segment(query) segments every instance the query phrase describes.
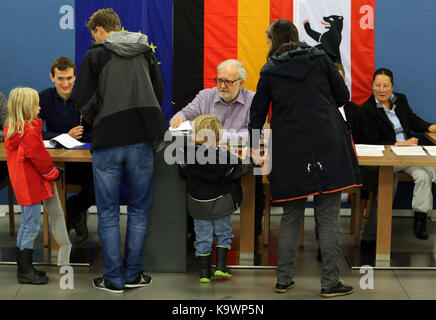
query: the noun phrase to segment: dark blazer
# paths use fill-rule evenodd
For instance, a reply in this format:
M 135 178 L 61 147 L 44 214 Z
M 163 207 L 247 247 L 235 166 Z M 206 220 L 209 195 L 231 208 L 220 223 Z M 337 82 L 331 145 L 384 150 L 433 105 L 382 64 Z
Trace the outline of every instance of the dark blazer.
M 272 201 L 283 202 L 318 194 L 334 192 L 360 184 L 360 176 L 356 155 L 352 145 L 349 127 L 344 125 L 344 121 L 338 109 L 349 100 L 349 92 L 335 66 L 323 51 L 298 43 L 298 49 L 270 57 L 267 64 L 262 68 L 255 96 L 251 105 L 249 131 L 262 128 L 271 102 L 272 106 L 271 126 L 272 132 L 272 168 L 270 176 Z
M 353 140 L 355 144 L 366 144 L 370 143 L 370 139 L 368 131 L 368 124 L 367 120 L 366 115 L 362 107 L 350 101 L 345 103 L 344 108 L 346 119 L 351 128 L 351 132 Z
M 371 95 L 367 101 L 362 106 L 367 117 L 368 125 L 368 130 L 370 134 L 371 144 L 392 145 L 396 143 L 396 135 L 392 124 L 388 117 L 383 109 L 377 107 L 374 95 Z M 412 111 L 404 94 L 393 92 L 396 99 L 394 103 L 396 106 L 395 112 L 404 130 L 407 139 L 413 137 L 411 130 L 417 132 L 426 132 L 431 124 L 425 121 L 419 117 Z

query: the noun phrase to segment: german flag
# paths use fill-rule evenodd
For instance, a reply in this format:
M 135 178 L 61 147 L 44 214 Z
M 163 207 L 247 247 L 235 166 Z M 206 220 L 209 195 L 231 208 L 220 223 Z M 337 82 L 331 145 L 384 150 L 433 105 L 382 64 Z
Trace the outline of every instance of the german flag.
M 342 62 L 346 71 L 347 82 L 354 102 L 361 103 L 371 94 L 371 76 L 374 71 L 374 16 L 375 0 L 332 0 L 328 1 L 310 0 L 178 0 L 174 2 L 173 83 L 173 111 L 177 112 L 189 103 L 201 89 L 215 86 L 213 80 L 216 76 L 216 68 L 219 62 L 228 59 L 237 59 L 243 62 L 247 70 L 246 88 L 255 91 L 260 70 L 265 63 L 268 50 L 265 32 L 271 22 L 284 18 L 293 21 L 299 30 L 300 40 L 304 40 L 310 45 L 323 47 L 324 44 L 311 38 L 306 32 L 305 22 L 310 18 L 311 25 L 321 36 L 329 30 L 330 26 L 323 20 L 332 15 L 343 17 L 342 42 L 340 46 Z
M 265 32 L 270 23 L 270 3 L 277 0 L 228 0 L 224 1 L 208 0 L 176 0 L 174 4 L 174 37 L 173 48 L 174 52 L 173 87 L 173 105 L 174 112 L 180 110 L 190 102 L 201 89 L 215 86 L 216 68 L 219 63 L 227 59 L 237 59 L 243 62 L 247 70 L 247 79 L 244 87 L 251 90 L 255 91 L 261 67 L 265 64 L 268 50 Z

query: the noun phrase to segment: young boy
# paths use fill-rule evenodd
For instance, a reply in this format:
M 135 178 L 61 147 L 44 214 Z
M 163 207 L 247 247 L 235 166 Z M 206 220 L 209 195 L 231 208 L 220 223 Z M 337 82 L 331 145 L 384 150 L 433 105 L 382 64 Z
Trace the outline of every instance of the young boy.
M 211 281 L 211 263 L 213 238 L 216 238 L 216 268 L 213 276 L 226 277 L 232 277 L 226 265 L 227 256 L 233 237 L 231 223 L 231 214 L 236 208 L 236 203 L 240 203 L 242 196 L 236 180 L 252 168 L 252 164 L 243 164 L 237 156 L 218 146 L 222 133 L 223 128 L 220 122 L 213 114 L 197 116 L 192 123 L 194 145 L 185 146 L 184 164 L 182 164 L 182 172 L 187 177 L 188 195 L 187 201 L 189 214 L 193 217 L 196 239 L 194 243 L 195 251 L 200 267 L 200 282 L 207 283 Z M 189 153 L 196 156 L 188 156 Z

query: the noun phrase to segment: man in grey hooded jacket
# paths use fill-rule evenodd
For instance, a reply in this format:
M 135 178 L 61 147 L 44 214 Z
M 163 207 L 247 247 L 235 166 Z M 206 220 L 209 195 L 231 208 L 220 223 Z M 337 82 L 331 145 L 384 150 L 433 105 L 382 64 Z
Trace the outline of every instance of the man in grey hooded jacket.
M 142 287 L 151 283 L 151 277 L 142 272 L 144 243 L 147 227 L 147 219 L 153 191 L 153 143 L 162 140 L 168 126 L 160 107 L 163 97 L 164 88 L 158 65 L 150 47 L 146 36 L 140 33 L 121 32 L 121 23 L 117 14 L 111 9 L 100 9 L 92 15 L 87 25 L 96 44 L 92 45 L 84 57 L 78 74 L 76 100 L 85 121 L 93 126 L 92 153 L 96 201 L 98 212 L 98 233 L 102 243 L 103 253 L 103 276 L 93 280 L 93 287 L 115 293 L 122 293 L 124 288 Z M 120 254 L 119 207 L 119 188 L 122 174 L 126 176 L 129 193 L 126 241 L 123 261 Z

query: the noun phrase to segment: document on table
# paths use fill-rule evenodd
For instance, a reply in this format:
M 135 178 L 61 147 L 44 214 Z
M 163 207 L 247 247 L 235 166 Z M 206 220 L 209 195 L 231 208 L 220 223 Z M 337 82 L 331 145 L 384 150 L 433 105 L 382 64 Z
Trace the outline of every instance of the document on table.
M 436 146 L 423 146 L 423 147 L 427 152 L 430 156 L 436 156 Z
M 190 122 L 191 121 L 184 121 L 180 126 L 176 128 L 171 128 L 170 126 L 169 131 L 191 131 L 192 129 Z
M 360 144 L 356 144 L 355 147 L 356 147 L 356 151 L 358 156 L 372 156 L 379 157 L 383 156 L 383 153 L 385 149 L 383 145 L 378 145 Z
M 421 146 L 415 145 L 417 146 L 392 146 L 390 147 L 393 152 L 397 155 L 402 156 L 400 155 L 409 156 L 414 156 L 421 155 L 426 156 L 427 154 L 423 149 Z
M 60 135 L 55 137 L 50 140 L 44 140 L 44 144 L 46 148 L 56 148 L 57 144 L 58 143 L 64 147 L 69 149 L 84 145 L 85 144 L 81 142 L 76 139 L 72 138 L 70 135 L 66 134 L 62 134 Z

